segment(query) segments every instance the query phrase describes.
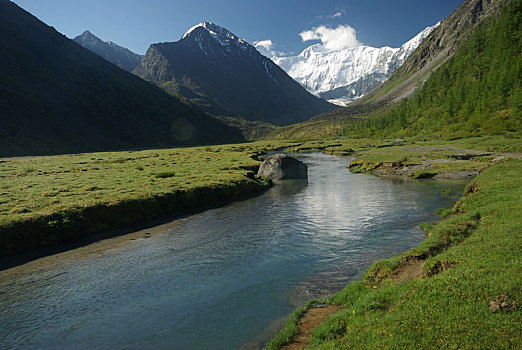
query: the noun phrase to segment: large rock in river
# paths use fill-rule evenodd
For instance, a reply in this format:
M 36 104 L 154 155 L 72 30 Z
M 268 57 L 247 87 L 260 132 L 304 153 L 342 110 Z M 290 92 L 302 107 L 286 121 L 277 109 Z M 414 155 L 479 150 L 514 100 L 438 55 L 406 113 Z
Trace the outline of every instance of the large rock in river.
M 306 164 L 292 157 L 282 154 L 275 154 L 265 159 L 261 165 L 258 172 L 258 177 L 264 177 L 275 180 L 298 179 L 307 179 L 308 177 L 307 172 L 308 168 Z

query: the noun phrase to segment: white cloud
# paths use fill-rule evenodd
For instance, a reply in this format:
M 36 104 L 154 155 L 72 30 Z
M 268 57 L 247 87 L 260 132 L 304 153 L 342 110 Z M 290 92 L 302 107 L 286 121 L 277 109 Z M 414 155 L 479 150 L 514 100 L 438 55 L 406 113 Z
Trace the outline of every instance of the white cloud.
M 299 32 L 299 36 L 301 36 L 303 42 L 309 41 L 312 40 L 320 40 L 321 37 L 316 33 L 315 28 L 314 29 L 301 32 L 300 34 Z
M 267 40 L 254 41 L 253 44 L 256 49 L 263 55 L 269 57 L 280 56 L 285 55 L 283 54 L 285 53 L 274 50 L 274 43 L 269 39 L 265 39 Z
M 336 12 L 336 13 L 329 16 L 327 17 L 331 19 L 338 18 L 342 17 L 343 13 L 342 14 L 339 10 L 339 12 Z
M 273 42 L 269 39 L 265 39 L 267 40 L 255 41 L 254 40 L 254 45 L 258 50 L 260 49 L 268 51 L 273 49 Z
M 332 51 L 355 47 L 362 45 L 357 39 L 355 29 L 348 25 L 340 25 L 335 28 L 330 28 L 325 26 L 321 26 L 299 33 L 303 42 L 314 40 L 320 40 L 324 48 L 330 51 Z

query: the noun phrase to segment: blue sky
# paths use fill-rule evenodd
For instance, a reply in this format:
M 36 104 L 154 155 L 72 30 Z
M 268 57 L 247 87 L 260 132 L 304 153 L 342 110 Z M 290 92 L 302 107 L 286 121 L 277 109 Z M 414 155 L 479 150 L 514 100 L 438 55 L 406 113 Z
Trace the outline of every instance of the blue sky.
M 109 40 L 143 55 L 151 43 L 179 40 L 190 27 L 202 21 L 210 21 L 228 29 L 251 43 L 269 39 L 272 43 L 272 50 L 289 54 L 298 54 L 301 50 L 319 40 L 303 42 L 299 33 L 314 33 L 313 28 L 337 28 L 342 25 L 344 29 L 353 29 L 357 42 L 376 47 L 387 46 L 398 47 L 425 28 L 445 18 L 460 4 L 462 0 L 260 0 L 173 0 L 169 1 L 153 0 L 44 0 L 14 0 L 14 2 L 60 32 L 72 38 L 87 29 L 104 40 Z

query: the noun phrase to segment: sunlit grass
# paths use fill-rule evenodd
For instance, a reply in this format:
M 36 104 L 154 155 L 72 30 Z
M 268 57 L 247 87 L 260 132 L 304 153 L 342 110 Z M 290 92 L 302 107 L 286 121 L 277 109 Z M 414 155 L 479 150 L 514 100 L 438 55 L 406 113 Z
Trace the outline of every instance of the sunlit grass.
M 258 153 L 288 145 L 284 142 L 259 142 L 255 143 L 215 146 L 82 154 L 31 158 L 14 158 L 0 161 L 0 237 L 4 240 L 11 234 L 14 225 L 21 223 L 36 224 L 35 228 L 46 220 L 49 227 L 62 226 L 70 216 L 82 221 L 82 212 L 87 208 L 110 208 L 158 199 L 170 201 L 172 196 L 187 195 L 198 189 L 234 189 L 239 185 L 254 183 L 252 172 L 261 162 L 255 159 Z M 119 218 L 114 219 L 122 223 L 135 221 L 132 217 L 127 220 Z M 128 211 L 127 215 L 131 216 L 137 214 L 136 220 L 143 214 Z M 162 208 L 156 208 L 145 216 L 152 216 L 154 210 L 161 212 Z M 197 198 L 193 198 L 191 205 L 196 206 Z M 78 229 L 90 230 L 83 227 Z

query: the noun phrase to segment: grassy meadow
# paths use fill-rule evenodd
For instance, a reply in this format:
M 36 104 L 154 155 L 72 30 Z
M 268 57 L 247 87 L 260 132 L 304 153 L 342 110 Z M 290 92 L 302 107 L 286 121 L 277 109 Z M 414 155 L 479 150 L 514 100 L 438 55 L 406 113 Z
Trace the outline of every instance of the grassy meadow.
M 74 241 L 93 233 L 153 218 L 163 214 L 181 213 L 258 192 L 270 186 L 267 182 L 254 177 L 254 171 L 261 162 L 256 158 L 260 153 L 287 145 L 283 142 L 257 142 L 259 143 L 216 146 L 82 154 L 27 158 L 8 158 L 0 160 L 0 255 L 8 255 L 66 241 Z
M 352 172 L 365 172 L 380 175 L 409 175 L 416 178 L 418 174 L 428 173 L 442 177 L 464 172 L 475 173 L 500 160 L 511 157 L 520 157 L 517 153 L 522 153 L 522 139 L 518 136 L 492 135 L 494 136 L 464 138 L 449 141 L 437 139 L 431 140 L 418 140 L 411 138 L 403 139 L 399 142 L 389 139 L 359 138 L 360 139 L 340 138 L 311 141 L 304 141 L 296 145 L 289 147 L 288 151 L 296 153 L 311 152 L 321 152 L 343 156 L 352 156 L 356 158 L 350 166 Z M 409 168 L 412 172 L 408 173 Z

